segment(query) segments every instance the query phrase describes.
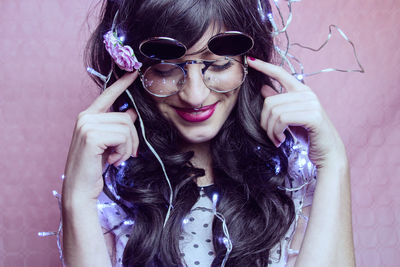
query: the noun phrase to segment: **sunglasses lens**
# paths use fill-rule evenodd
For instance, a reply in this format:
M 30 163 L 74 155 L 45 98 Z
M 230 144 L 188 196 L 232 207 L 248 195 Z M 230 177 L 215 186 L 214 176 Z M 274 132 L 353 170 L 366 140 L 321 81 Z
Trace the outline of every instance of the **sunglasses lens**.
M 186 52 L 186 48 L 183 44 L 176 40 L 169 38 L 160 37 L 162 38 L 157 38 L 145 41 L 140 45 L 139 49 L 143 55 L 149 58 L 163 60 L 168 60 L 181 58 Z
M 254 43 L 251 37 L 240 32 L 226 32 L 217 35 L 211 38 L 208 43 L 208 49 L 213 53 L 220 56 L 234 56 L 241 55 L 247 52 L 252 48 Z

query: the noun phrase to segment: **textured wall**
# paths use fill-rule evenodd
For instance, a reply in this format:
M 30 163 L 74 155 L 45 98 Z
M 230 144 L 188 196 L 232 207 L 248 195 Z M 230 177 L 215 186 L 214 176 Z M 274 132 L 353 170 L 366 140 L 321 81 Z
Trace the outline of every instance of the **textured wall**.
M 61 182 L 59 178 L 62 173 L 73 126 L 76 115 L 90 103 L 98 92 L 87 77 L 82 61 L 82 49 L 87 36 L 86 15 L 92 1 L 30 0 L 21 1 L 1 0 L 0 32 L 2 37 L 0 44 L 0 179 L 0 266 L 60 266 L 54 238 L 38 238 L 37 231 L 55 230 L 58 223 L 58 206 L 51 193 L 53 189 L 60 190 Z M 363 74 L 330 73 L 309 78 L 305 81 L 316 91 L 346 143 L 352 167 L 354 233 L 358 266 L 395 266 L 400 260 L 400 197 L 398 193 L 400 166 L 400 111 L 399 69 L 400 53 L 397 48 L 400 38 L 398 23 L 400 12 L 400 2 L 393 0 L 382 1 L 366 0 L 347 1 L 343 0 L 303 0 L 301 4 L 296 4 L 294 10 L 297 14 L 291 29 L 292 39 L 315 47 L 325 39 L 330 22 L 339 25 L 357 45 L 359 56 L 367 72 Z M 331 66 L 346 68 L 356 68 L 351 48 L 336 35 L 324 51 L 318 54 L 299 51 L 308 72 Z

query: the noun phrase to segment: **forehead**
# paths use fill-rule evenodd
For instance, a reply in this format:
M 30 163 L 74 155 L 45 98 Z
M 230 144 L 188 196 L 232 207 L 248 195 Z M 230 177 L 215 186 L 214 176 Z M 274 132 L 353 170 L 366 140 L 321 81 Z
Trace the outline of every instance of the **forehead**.
M 188 49 L 185 55 L 186 56 L 194 55 L 202 53 L 206 53 L 205 54 L 211 53 L 207 48 L 208 40 L 209 42 L 210 38 L 217 34 L 225 31 L 225 27 L 218 26 L 211 24 L 204 33 L 203 35 L 193 46 Z

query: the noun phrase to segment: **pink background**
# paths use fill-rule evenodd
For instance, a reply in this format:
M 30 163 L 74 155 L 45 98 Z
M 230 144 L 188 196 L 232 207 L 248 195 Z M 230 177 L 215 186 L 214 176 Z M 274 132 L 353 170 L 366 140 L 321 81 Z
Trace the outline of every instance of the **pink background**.
M 76 115 L 88 105 L 97 94 L 97 90 L 89 80 L 82 62 L 82 53 L 88 30 L 85 20 L 89 8 L 94 6 L 90 1 L 33 0 L 27 1 L 1 0 L 0 32 L 2 37 L 0 43 L 0 171 L 0 266 L 60 266 L 55 237 L 39 238 L 37 232 L 57 229 L 59 215 L 57 203 L 51 193 L 53 189 L 60 191 L 62 174 Z M 309 78 L 305 81 L 316 91 L 346 143 L 352 167 L 353 219 L 357 262 L 359 266 L 396 266 L 400 261 L 400 196 L 398 188 L 400 184 L 400 139 L 400 106 L 399 73 L 400 51 L 398 47 L 400 40 L 400 2 L 395 0 L 378 1 L 374 0 L 305 0 L 294 5 L 295 19 L 291 28 L 292 40 L 316 47 L 325 40 L 330 23 L 339 25 L 356 44 L 360 59 L 366 70 L 366 74 L 350 73 L 331 73 Z M 299 51 L 308 72 L 327 67 L 356 68 L 351 48 L 335 34 L 332 41 L 321 54 Z

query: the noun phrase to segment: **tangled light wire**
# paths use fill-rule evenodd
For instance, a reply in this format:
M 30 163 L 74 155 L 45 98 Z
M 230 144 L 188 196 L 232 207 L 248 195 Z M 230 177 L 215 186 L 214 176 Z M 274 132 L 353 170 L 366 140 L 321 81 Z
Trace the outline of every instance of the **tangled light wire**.
M 268 2 L 268 0 L 258 0 L 258 8 L 260 15 L 263 20 L 269 20 L 273 29 L 272 34 L 275 39 L 283 35 L 284 39 L 284 44 L 282 48 L 276 44 L 274 46 L 275 51 L 280 58 L 280 66 L 287 66 L 290 70 L 290 71 L 299 81 L 304 82 L 304 78 L 310 76 L 333 71 L 342 72 L 357 72 L 364 73 L 365 71 L 359 60 L 354 43 L 346 35 L 339 27 L 333 24 L 329 25 L 329 32 L 326 39 L 318 48 L 314 48 L 298 43 L 291 43 L 288 32 L 287 31 L 293 19 L 293 15 L 292 4 L 296 2 L 301 2 L 301 0 L 272 0 L 278 14 L 277 18 L 275 19 L 271 12 L 264 10 L 262 2 Z M 351 45 L 354 57 L 358 66 L 358 69 L 341 69 L 332 67 L 309 73 L 305 73 L 304 66 L 300 60 L 290 52 L 291 48 L 296 46 L 308 50 L 315 52 L 321 51 L 329 42 L 332 36 L 333 30 L 336 30 L 345 41 Z M 282 11 L 281 2 L 287 2 L 288 15 L 286 20 L 282 12 Z M 278 93 L 282 93 L 282 87 L 281 85 Z M 280 24 L 281 28 L 277 25 Z M 275 21 L 278 20 L 278 23 Z
M 258 0 L 258 11 L 263 21 L 267 20 L 271 23 L 273 30 L 271 34 L 276 39 L 283 35 L 285 41 L 283 47 L 274 42 L 274 49 L 280 58 L 279 66 L 288 66 L 290 71 L 299 81 L 304 82 L 304 78 L 310 76 L 333 71 L 342 72 L 356 72 L 365 73 L 364 69 L 359 60 L 354 43 L 348 37 L 337 25 L 329 25 L 329 32 L 325 41 L 317 48 L 310 47 L 297 43 L 291 43 L 287 30 L 292 22 L 293 16 L 292 4 L 296 2 L 301 2 L 301 0 L 271 0 L 277 11 L 277 16 L 273 16 L 271 11 L 265 10 L 267 0 Z M 352 46 L 353 54 L 359 69 L 341 69 L 332 67 L 309 73 L 305 72 L 302 62 L 290 52 L 291 48 L 295 46 L 315 52 L 321 51 L 328 43 L 332 36 L 333 30 L 336 30 L 344 40 Z M 132 96 L 128 90 L 125 91 L 137 113 L 144 141 L 159 163 L 161 167 L 170 190 L 169 205 L 164 223 L 164 228 L 168 220 L 172 208 L 173 194 L 172 186 L 163 162 L 158 154 L 152 146 L 147 140 L 144 125 L 140 113 Z M 224 258 L 220 267 L 224 267 L 233 248 L 233 244 L 229 234 L 225 218 L 221 213 L 217 211 L 217 205 L 218 195 L 216 194 L 212 198 L 213 206 L 212 212 L 216 218 L 221 221 L 224 235 L 221 239 L 227 250 Z M 60 223 L 57 231 L 45 232 L 39 232 L 38 236 L 51 236 L 56 235 L 60 258 L 64 267 L 64 262 L 60 236 L 62 232 L 62 216 L 60 216 Z M 114 72 L 114 62 L 112 62 L 111 69 L 107 76 L 104 75 L 89 67 L 86 69 L 89 73 L 100 78 L 103 82 L 103 90 L 105 90 L 110 79 Z M 292 192 L 304 189 L 309 184 L 313 181 L 309 179 L 302 179 L 302 184 L 292 187 L 280 187 L 280 189 L 288 192 Z M 289 12 L 286 20 L 282 12 L 281 2 L 285 3 Z M 61 195 L 55 191 L 52 192 L 58 201 L 59 207 L 61 211 Z M 295 225 L 297 225 L 297 218 L 301 215 L 305 220 L 309 219 L 302 214 L 302 204 L 299 211 L 296 214 L 296 220 Z M 295 150 L 299 143 L 294 134 L 290 133 L 294 139 L 293 149 Z M 114 31 L 118 14 L 117 11 L 112 26 L 112 31 Z M 282 93 L 282 85 L 278 91 L 278 93 Z M 288 249 L 289 253 L 298 253 L 289 249 Z M 129 224 L 132 225 L 132 221 L 128 219 Z M 308 153 L 301 150 L 301 154 Z

